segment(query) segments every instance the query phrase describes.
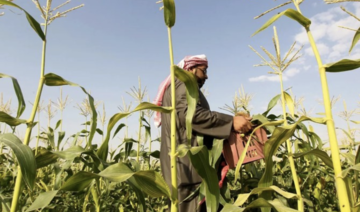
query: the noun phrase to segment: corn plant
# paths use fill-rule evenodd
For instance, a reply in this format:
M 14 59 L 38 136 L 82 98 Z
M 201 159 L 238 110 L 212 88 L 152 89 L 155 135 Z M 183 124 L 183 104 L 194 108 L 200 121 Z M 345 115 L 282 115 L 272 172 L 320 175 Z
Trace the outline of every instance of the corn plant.
M 337 139 L 336 135 L 334 122 L 332 117 L 332 113 L 330 105 L 330 100 L 326 76 L 326 72 L 337 72 L 348 71 L 360 67 L 360 63 L 358 61 L 348 60 L 342 60 L 334 63 L 328 64 L 323 64 L 320 56 L 318 51 L 310 29 L 311 21 L 302 15 L 299 5 L 301 4 L 302 0 L 291 0 L 297 10 L 288 9 L 274 16 L 265 23 L 259 30 L 254 33 L 254 35 L 263 30 L 273 23 L 279 18 L 284 15 L 296 21 L 305 28 L 318 65 L 321 81 L 324 101 L 326 117 L 327 121 L 326 121 L 331 149 L 332 160 L 334 165 L 335 176 L 341 176 L 341 167 Z M 339 199 L 339 205 L 341 211 L 350 211 L 351 206 L 350 205 L 348 196 L 348 192 L 345 180 L 341 177 L 335 177 L 336 182 L 337 186 L 337 192 Z

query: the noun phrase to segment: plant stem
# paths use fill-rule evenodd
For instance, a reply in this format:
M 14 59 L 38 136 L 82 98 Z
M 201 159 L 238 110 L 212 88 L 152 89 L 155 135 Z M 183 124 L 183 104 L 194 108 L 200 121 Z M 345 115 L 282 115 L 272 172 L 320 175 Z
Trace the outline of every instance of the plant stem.
M 341 164 L 338 143 L 336 135 L 334 122 L 332 114 L 330 98 L 327 81 L 326 75 L 326 71 L 321 60 L 317 47 L 309 28 L 307 26 L 306 30 L 308 37 L 310 43 L 314 53 L 316 60 L 318 64 L 321 81 L 324 102 L 325 110 L 327 121 L 327 126 L 331 151 L 332 160 L 333 162 L 337 195 L 338 193 L 339 204 L 341 212 L 346 212 L 351 211 L 347 189 L 345 182 L 343 178 L 341 178 Z M 301 13 L 300 9 L 297 3 L 295 1 L 294 3 L 299 13 Z
M 298 178 L 292 153 L 291 144 L 289 139 L 287 139 L 286 142 L 287 149 L 288 153 L 288 157 L 290 165 L 292 175 L 294 184 L 295 186 L 296 193 L 298 197 L 298 210 L 302 212 L 304 211 L 304 205 L 302 195 L 300 189 Z M 279 73 L 281 89 L 281 99 L 283 112 L 284 122 L 284 126 L 287 126 L 287 119 L 285 102 L 285 98 L 284 94 L 282 72 L 280 71 Z
M 142 120 L 142 114 L 144 113 L 140 112 L 139 123 L 139 127 L 138 138 L 137 153 L 137 162 L 139 162 L 140 149 L 141 143 L 140 145 L 141 141 L 140 143 L 141 136 Z
M 24 142 L 22 142 L 26 145 L 28 145 L 30 140 L 32 128 L 32 124 L 34 120 L 40 100 L 41 95 L 45 79 L 44 77 L 45 67 L 46 44 L 46 40 L 44 40 L 43 43 L 42 53 L 41 68 L 40 78 L 36 95 L 32 110 L 30 117 L 27 121 L 28 125 L 25 133 Z M 20 191 L 22 180 L 22 175 L 21 170 L 19 165 L 18 167 L 18 172 L 15 184 L 13 197 L 11 207 L 11 212 L 16 212 L 16 210 L 18 203 L 18 199 L 20 195 Z M 44 34 L 46 38 L 47 26 L 47 18 L 49 17 L 45 17 L 45 21 Z
M 171 212 L 178 212 L 178 201 L 177 176 L 176 155 L 175 157 L 176 151 L 176 108 L 175 103 L 176 105 L 175 92 L 175 75 L 173 65 L 174 65 L 172 43 L 171 33 L 171 29 L 172 28 L 168 27 L 169 52 L 170 53 L 171 75 L 171 100 L 172 104 L 171 119 L 171 151 L 170 155 L 171 159 L 171 185 L 172 183 L 171 194 L 173 199 L 171 203 Z
M 38 125 L 37 129 L 38 133 L 37 134 L 38 136 L 37 137 L 35 151 L 35 157 L 37 154 L 38 150 L 38 146 L 40 138 L 40 111 L 38 111 L 38 121 L 37 125 Z

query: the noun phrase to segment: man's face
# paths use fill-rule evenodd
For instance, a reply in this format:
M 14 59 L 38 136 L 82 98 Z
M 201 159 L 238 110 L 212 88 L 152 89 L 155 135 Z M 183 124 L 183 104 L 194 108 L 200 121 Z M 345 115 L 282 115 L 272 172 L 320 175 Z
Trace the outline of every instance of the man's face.
M 195 76 L 196 76 L 199 87 L 200 88 L 204 85 L 206 80 L 208 79 L 207 72 L 207 66 L 205 65 L 200 65 L 194 68 L 195 70 Z

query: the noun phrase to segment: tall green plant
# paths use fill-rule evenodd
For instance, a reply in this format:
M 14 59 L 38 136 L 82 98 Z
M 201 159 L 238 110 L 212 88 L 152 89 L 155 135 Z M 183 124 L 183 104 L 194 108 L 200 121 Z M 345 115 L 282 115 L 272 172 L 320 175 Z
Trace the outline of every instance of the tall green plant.
M 176 110 L 175 106 L 176 102 L 175 95 L 175 71 L 174 67 L 173 48 L 172 43 L 171 28 L 174 26 L 176 17 L 175 4 L 174 0 L 163 0 L 164 9 L 164 18 L 166 26 L 167 26 L 168 34 L 169 50 L 171 70 L 170 69 L 171 81 L 171 106 L 172 104 L 171 111 L 171 145 L 170 156 L 171 160 L 170 164 L 171 170 L 171 183 L 172 181 L 171 195 L 172 199 L 171 204 L 171 212 L 178 212 L 178 195 L 177 174 L 176 155 L 175 157 L 176 151 Z
M 267 21 L 259 30 L 254 33 L 254 35 L 261 31 L 265 29 L 273 23 L 279 18 L 284 15 L 296 21 L 305 28 L 311 46 L 318 64 L 321 81 L 324 102 L 328 133 L 330 143 L 332 159 L 334 168 L 335 178 L 336 183 L 340 209 L 342 212 L 351 210 L 350 206 L 348 193 L 345 180 L 340 177 L 341 173 L 341 164 L 339 150 L 338 145 L 332 113 L 328 85 L 326 76 L 326 72 L 335 72 L 348 71 L 360 67 L 360 63 L 359 60 L 351 61 L 353 60 L 343 60 L 330 64 L 323 64 L 318 50 L 310 29 L 311 22 L 309 19 L 302 15 L 299 5 L 303 0 L 292 0 L 292 2 L 295 6 L 297 10 L 288 9 L 274 16 Z
M 270 73 L 279 76 L 281 92 L 281 99 L 283 114 L 283 122 L 285 128 L 288 125 L 287 122 L 286 103 L 292 116 L 294 116 L 294 104 L 292 99 L 290 95 L 284 91 L 283 84 L 283 73 L 290 65 L 293 62 L 299 58 L 298 54 L 300 50 L 294 51 L 295 42 L 291 47 L 284 58 L 281 58 L 280 47 L 276 29 L 274 26 L 274 34 L 273 41 L 275 49 L 275 56 L 268 51 L 264 48 L 261 49 L 267 54 L 271 61 L 268 61 L 263 57 L 254 49 L 250 46 L 253 51 L 262 58 L 264 65 L 271 67 L 275 71 Z M 294 183 L 297 195 L 298 195 L 298 211 L 304 211 L 304 205 L 302 196 L 298 180 L 298 176 L 296 172 L 296 169 L 292 153 L 293 155 L 290 141 L 288 138 L 286 142 L 288 153 L 288 157 L 290 165 L 292 176 Z M 288 57 L 290 59 L 287 61 Z
M 25 134 L 24 140 L 24 144 L 27 146 L 29 143 L 34 120 L 37 111 L 41 96 L 42 90 L 46 80 L 45 73 L 45 66 L 46 44 L 46 40 L 47 28 L 50 23 L 57 18 L 63 16 L 67 13 L 82 6 L 82 5 L 66 11 L 62 13 L 56 13 L 55 15 L 51 15 L 54 10 L 51 10 L 51 6 L 52 0 L 47 0 L 47 4 L 44 8 L 40 6 L 39 0 L 34 1 L 37 7 L 41 12 L 45 22 L 44 25 L 44 29 L 42 30 L 40 25 L 35 19 L 19 6 L 13 3 L 7 1 L 1 0 L 0 4 L 16 7 L 24 11 L 29 22 L 32 27 L 40 37 L 43 41 L 42 54 L 41 64 L 40 77 L 37 90 L 30 117 L 27 121 L 27 128 Z M 15 212 L 18 204 L 18 198 L 19 198 L 22 179 L 22 174 L 20 166 L 18 169 L 18 173 L 15 185 L 13 199 L 12 198 L 11 211 Z M 58 9 L 65 4 L 62 4 L 54 9 Z
M 141 87 L 141 81 L 139 76 L 138 83 L 139 87 L 137 88 L 134 87 L 130 89 L 132 91 L 127 93 L 134 98 L 140 105 L 141 101 L 142 103 L 144 98 L 147 93 L 146 86 L 143 91 Z M 140 155 L 141 139 L 141 135 L 143 124 L 142 126 L 142 121 L 144 116 L 144 112 L 140 111 L 139 120 L 138 138 L 137 153 L 136 161 L 139 162 Z

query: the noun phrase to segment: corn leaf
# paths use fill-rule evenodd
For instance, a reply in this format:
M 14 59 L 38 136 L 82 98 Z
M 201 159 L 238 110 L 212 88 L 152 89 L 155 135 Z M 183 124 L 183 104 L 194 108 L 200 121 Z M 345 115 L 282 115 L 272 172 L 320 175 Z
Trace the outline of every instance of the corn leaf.
M 107 128 L 107 131 L 106 136 L 102 144 L 99 149 L 98 148 L 97 154 L 101 159 L 105 161 L 107 157 L 108 153 L 108 144 L 110 139 L 110 135 L 111 131 L 115 125 L 120 119 L 124 118 L 134 112 L 140 111 L 143 110 L 152 110 L 164 113 L 170 113 L 171 111 L 172 110 L 166 107 L 161 107 L 151 103 L 147 102 L 141 102 L 133 111 L 126 113 L 118 113 L 112 116 L 109 121 Z
M 48 165 L 56 162 L 58 158 L 58 155 L 54 154 L 51 152 L 43 148 L 41 149 L 39 149 L 37 154 L 35 158 L 36 159 L 37 169 L 44 167 Z
M 341 152 L 340 154 L 345 158 L 347 159 L 349 164 L 351 165 L 355 165 L 355 155 L 354 155 L 350 153 L 345 153 Z
M 170 198 L 171 194 L 169 189 L 165 181 L 158 172 L 157 172 L 153 170 L 148 170 L 144 171 L 139 171 L 134 174 L 133 177 L 136 181 L 139 189 L 140 189 L 144 192 L 153 197 L 160 197 L 165 196 Z
M 324 67 L 327 73 L 328 72 L 341 72 L 348 71 L 359 68 L 360 66 L 360 59 L 356 60 L 344 59 L 339 61 L 338 61 L 334 63 L 325 64 Z
M 239 194 L 239 195 L 234 203 L 235 206 L 240 206 L 244 204 L 250 195 L 262 193 L 260 192 L 265 191 L 274 191 L 288 199 L 297 199 L 297 195 L 292 193 L 287 192 L 283 190 L 276 186 L 272 186 L 268 187 L 262 188 L 257 188 L 253 189 L 250 193 L 243 194 Z
M 354 144 L 355 140 L 349 133 L 349 132 L 341 128 L 337 128 L 337 129 L 341 129 L 346 136 L 347 136 Z
M 119 163 L 112 165 L 107 168 L 98 174 L 98 176 L 104 177 L 104 178 L 114 182 L 123 182 L 133 177 L 137 183 L 132 184 L 142 191 L 153 197 L 159 197 L 163 196 L 170 197 L 170 192 L 164 180 L 160 175 L 160 174 L 152 170 L 133 172 L 125 163 Z
M 72 176 L 61 186 L 60 190 L 69 191 L 81 191 L 88 187 L 94 179 L 96 179 L 100 177 L 100 176 L 94 173 L 93 173 L 81 171 Z
M 188 143 L 189 144 L 191 143 L 192 133 L 192 120 L 196 110 L 196 105 L 198 101 L 199 97 L 198 89 L 199 90 L 198 84 L 194 75 L 190 72 L 184 70 L 174 65 L 173 67 L 175 71 L 175 76 L 185 84 L 186 88 L 187 103 L 188 105 L 186 117 L 186 132 Z
M 219 204 L 219 200 L 220 192 L 218 184 L 218 180 L 216 170 L 212 167 L 210 166 L 208 150 L 207 150 L 206 146 L 202 146 L 200 147 L 194 147 L 190 148 L 188 152 L 188 156 L 190 159 L 193 166 L 201 177 L 205 183 L 204 190 L 205 188 L 206 203 L 206 207 L 208 212 L 216 212 L 218 208 Z
M 311 121 L 317 123 L 324 124 L 326 123 L 326 119 L 322 118 L 314 118 L 303 116 L 301 116 L 298 120 L 298 121 L 291 125 L 278 127 L 275 129 L 272 135 L 269 139 L 265 144 L 264 146 L 265 164 L 265 171 L 262 177 L 259 182 L 259 186 L 257 187 L 268 187 L 272 185 L 273 181 L 273 175 L 272 171 L 273 163 L 272 157 L 275 153 L 281 144 L 284 142 L 293 135 L 295 130 L 296 130 L 298 123 L 300 123 L 304 121 Z
M 52 149 L 55 149 L 55 145 L 54 134 L 54 130 L 50 127 L 48 127 L 47 137 Z
M 59 131 L 58 134 L 57 151 L 58 150 L 60 149 L 60 145 L 62 142 L 65 136 L 65 132 L 63 131 Z
M 40 25 L 29 13 L 19 6 L 13 3 L 6 0 L 0 0 L 0 4 L 6 5 L 10 6 L 15 7 L 23 11 L 26 15 L 27 20 L 30 25 L 43 41 L 45 41 L 45 36 L 42 30 Z
M 350 54 L 353 48 L 356 44 L 360 38 L 360 27 L 355 33 L 355 34 L 353 38 L 352 42 L 349 52 Z
M 114 138 L 119 131 L 124 127 L 127 126 L 123 123 L 121 123 L 116 129 L 114 133 L 113 138 Z
M 356 124 L 360 124 L 360 121 L 356 121 L 352 120 L 350 121 Z
M 224 139 L 214 139 L 213 141 L 213 145 L 210 151 L 209 150 L 210 156 L 210 164 L 214 169 L 216 164 L 216 163 L 221 155 L 222 153 L 223 147 L 223 143 Z
M 0 143 L 2 143 L 11 148 L 15 155 L 18 161 L 25 184 L 29 187 L 30 190 L 32 190 L 35 183 L 36 171 L 36 161 L 33 153 L 30 147 L 26 145 L 23 144 L 20 139 L 13 134 L 9 133 L 5 133 L 7 134 L 0 134 Z
M 284 15 L 296 21 L 304 27 L 307 28 L 309 28 L 311 21 L 300 13 L 290 8 L 286 10 L 280 13 L 279 13 L 271 18 L 258 30 L 251 36 L 253 36 L 262 31 L 268 27 L 272 24 L 278 19 L 282 16 Z
M 123 182 L 125 181 L 134 175 L 135 172 L 130 169 L 126 164 L 122 163 L 117 163 L 106 168 L 106 169 L 99 173 L 99 176 L 103 177 L 111 181 L 116 182 Z
M 80 146 L 73 146 L 63 151 L 54 151 L 53 153 L 57 155 L 59 157 L 66 160 L 72 161 L 77 157 L 78 157 L 82 154 L 88 153 L 93 151 L 91 150 L 87 150 Z
M 352 166 L 348 168 L 343 170 L 340 177 L 345 178 L 347 175 L 351 170 L 360 171 L 360 163 L 357 164 Z
M 263 113 L 263 116 L 267 116 L 267 115 L 271 109 L 275 107 L 279 100 L 281 96 L 279 93 L 278 95 L 277 95 L 271 99 L 268 105 L 268 106 L 267 110 Z
M 319 158 L 329 167 L 333 169 L 333 164 L 331 159 L 326 152 L 319 149 L 315 149 L 311 150 L 304 152 L 293 154 L 294 159 L 295 158 L 302 157 L 306 155 L 315 156 Z
M 221 212 L 242 212 L 249 209 L 254 208 L 266 207 L 270 208 L 274 208 L 276 211 L 281 212 L 298 212 L 298 210 L 293 209 L 286 206 L 278 199 L 268 201 L 262 198 L 258 198 L 252 202 L 247 206 L 244 208 L 240 208 L 234 205 L 228 204 L 225 205 Z
M 97 114 L 94 103 L 94 99 L 86 90 L 86 89 L 79 85 L 66 80 L 59 76 L 53 73 L 49 73 L 44 76 L 45 80 L 44 84 L 45 83 L 48 86 L 60 86 L 67 85 L 80 87 L 84 93 L 88 96 L 88 100 L 91 108 L 91 124 L 88 142 L 87 146 L 91 146 L 94 135 L 95 135 L 97 123 Z
M 58 192 L 58 190 L 54 190 L 52 191 L 44 192 L 39 194 L 39 195 L 26 211 L 26 212 L 30 211 L 39 210 L 37 209 L 42 209 L 49 205 L 52 200 L 56 195 Z
M 150 156 L 151 156 L 158 159 L 160 158 L 160 151 L 158 150 L 156 150 L 152 152 L 151 151 Z
M 202 179 L 204 184 L 203 191 L 206 197 L 206 205 L 207 211 L 217 211 L 220 195 L 216 170 L 210 165 L 209 154 L 206 146 L 201 146 L 191 147 L 182 143 L 178 148 L 176 154 L 179 158 L 188 155 L 193 166 Z
M 175 4 L 174 0 L 163 0 L 164 10 L 164 18 L 166 26 L 170 28 L 174 26 L 176 18 L 176 15 Z
M 0 111 L 0 122 L 3 122 L 9 125 L 10 126 L 19 126 L 17 125 L 23 124 L 27 122 L 26 120 L 20 119 L 13 117 L 2 111 Z
M 291 115 L 293 116 L 291 117 L 294 117 L 295 109 L 294 103 L 292 97 L 286 92 L 284 92 L 284 96 L 286 104 L 289 110 Z
M 356 164 L 360 163 L 360 149 L 359 147 L 356 153 L 355 160 L 355 164 Z
M 135 179 L 136 178 L 131 178 L 127 180 L 127 183 L 131 186 L 135 193 L 138 199 L 139 207 L 140 212 L 146 212 L 147 210 L 145 198 L 145 196 L 141 189 L 138 188 L 140 187 L 137 183 Z
M 17 114 L 16 118 L 19 118 L 22 114 L 24 111 L 26 107 L 25 101 L 19 84 L 16 78 L 13 77 L 5 74 L 0 73 L 0 78 L 11 78 L 15 92 L 16 96 L 17 96 L 18 104 Z

